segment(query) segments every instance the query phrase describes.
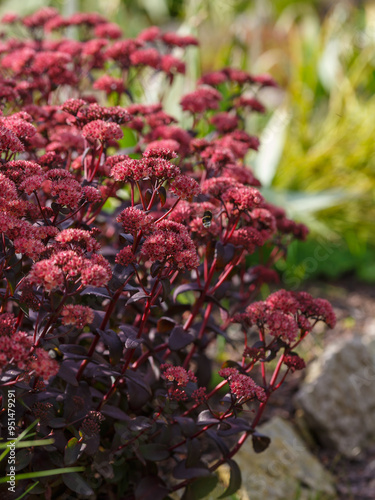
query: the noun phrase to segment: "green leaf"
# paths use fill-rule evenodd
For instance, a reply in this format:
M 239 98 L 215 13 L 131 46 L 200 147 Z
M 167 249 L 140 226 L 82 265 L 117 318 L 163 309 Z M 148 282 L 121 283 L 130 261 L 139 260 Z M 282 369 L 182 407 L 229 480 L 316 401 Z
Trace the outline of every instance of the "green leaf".
M 39 471 L 19 474 L 16 475 L 16 481 L 18 480 L 36 478 L 51 476 L 59 475 L 64 473 L 64 475 L 78 472 L 82 472 L 86 469 L 83 467 L 70 467 L 68 468 L 63 468 L 43 471 Z M 8 479 L 7 477 L 2 477 L 4 478 L 0 478 L 0 484 L 6 483 Z
M 50 439 L 32 440 L 28 441 L 16 442 L 15 447 L 18 448 L 27 448 L 37 446 L 43 446 L 50 445 L 54 443 L 54 439 L 52 438 Z M 0 449 L 8 449 L 7 443 L 0 443 Z
M 219 497 L 218 496 L 219 499 L 227 497 L 237 492 L 238 490 L 241 486 L 242 480 L 241 473 L 240 469 L 238 465 L 235 461 L 230 459 L 226 463 L 229 465 L 230 469 L 230 479 L 229 484 L 227 488 L 223 494 Z
M 198 478 L 188 485 L 181 500 L 198 500 L 203 498 L 210 494 L 210 493 L 216 486 L 218 482 L 217 476 L 213 474 L 207 477 Z
M 82 447 L 82 445 L 77 438 L 74 437 L 70 439 L 65 447 L 64 454 L 64 461 L 65 465 L 71 465 L 75 463 L 79 457 Z
M 37 419 L 29 425 L 16 439 L 15 442 L 16 447 L 19 442 L 24 438 L 28 436 L 29 437 L 30 437 L 36 433 L 29 435 L 29 433 L 33 427 L 34 427 L 38 424 L 39 420 L 40 419 Z M 2 461 L 5 456 L 9 453 L 10 449 L 7 445 L 7 443 L 1 444 L 0 445 L 0 449 L 5 448 L 4 452 L 0 455 L 0 462 Z M 2 482 L 0 477 L 0 483 Z
M 260 180 L 262 186 L 267 187 L 271 186 L 274 177 L 282 155 L 285 143 L 287 127 L 289 123 L 291 115 L 289 111 L 284 108 L 282 108 L 275 111 L 269 121 L 260 138 L 260 148 L 253 163 L 255 176 Z

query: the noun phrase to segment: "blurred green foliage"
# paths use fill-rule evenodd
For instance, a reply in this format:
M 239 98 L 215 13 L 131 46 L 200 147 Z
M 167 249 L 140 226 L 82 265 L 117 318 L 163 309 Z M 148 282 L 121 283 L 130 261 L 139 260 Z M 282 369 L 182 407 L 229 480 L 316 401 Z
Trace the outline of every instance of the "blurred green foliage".
M 311 230 L 309 243 L 297 243 L 292 246 L 286 264 L 279 266 L 289 284 L 322 274 L 333 278 L 351 270 L 364 280 L 375 281 L 375 202 L 375 160 L 372 122 L 375 109 L 374 91 L 375 83 L 375 7 L 373 3 L 357 2 L 355 6 L 349 2 L 338 2 L 329 6 L 321 2 L 255 2 L 247 2 L 247 7 L 239 13 L 240 2 L 232 2 L 233 9 L 217 20 L 221 26 L 219 32 L 211 31 L 213 18 L 202 15 L 203 3 L 196 4 L 202 20 L 197 29 L 199 38 L 203 40 L 202 65 L 214 70 L 224 64 L 234 64 L 255 73 L 270 72 L 279 81 L 284 93 L 280 102 L 272 102 L 272 97 L 264 95 L 264 103 L 274 105 L 274 113 L 266 116 L 270 126 L 265 136 L 263 152 L 250 160 L 256 165 L 256 172 L 265 186 L 264 194 L 271 201 L 284 206 L 290 216 L 308 224 Z M 320 241 L 334 249 L 322 258 L 314 258 L 314 251 L 320 247 Z M 208 47 L 211 37 L 213 48 Z

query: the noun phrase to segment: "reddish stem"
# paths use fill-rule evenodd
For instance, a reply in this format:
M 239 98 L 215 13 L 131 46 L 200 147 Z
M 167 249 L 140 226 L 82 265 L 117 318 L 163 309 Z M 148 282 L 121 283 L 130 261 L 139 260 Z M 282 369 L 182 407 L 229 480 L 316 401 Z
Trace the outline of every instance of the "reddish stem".
M 108 321 L 122 293 L 123 289 L 128 282 L 131 278 L 133 274 L 131 274 L 122 285 L 115 293 L 109 304 L 105 315 L 100 326 L 101 331 L 105 328 Z M 94 338 L 91 344 L 88 354 L 88 358 L 84 359 L 81 364 L 76 376 L 76 380 L 79 381 L 81 378 L 86 367 L 94 353 L 97 345 L 100 339 L 99 333 L 96 333 Z
M 175 202 L 173 205 L 165 214 L 155 221 L 155 224 L 165 219 L 173 210 L 179 202 L 181 199 L 181 197 L 179 197 Z
M 199 333 L 198 332 L 197 340 L 201 340 L 204 334 L 206 327 L 208 321 L 210 317 L 213 305 L 211 301 L 207 306 Z M 197 348 L 197 344 L 195 343 L 194 343 L 185 359 L 183 364 L 183 368 L 187 369 L 189 365 L 191 359 L 195 352 Z

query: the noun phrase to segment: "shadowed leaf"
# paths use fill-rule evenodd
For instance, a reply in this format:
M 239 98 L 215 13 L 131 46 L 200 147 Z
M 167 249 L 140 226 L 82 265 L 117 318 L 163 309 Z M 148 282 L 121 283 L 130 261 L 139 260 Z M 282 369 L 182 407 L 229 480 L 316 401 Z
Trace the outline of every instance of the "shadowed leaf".
M 260 434 L 256 431 L 252 434 L 252 442 L 255 453 L 260 453 L 266 450 L 268 447 L 271 441 L 271 439 L 267 436 Z
M 229 466 L 230 468 L 230 479 L 229 484 L 227 488 L 223 494 L 219 497 L 218 496 L 219 499 L 228 497 L 229 496 L 237 492 L 238 490 L 241 486 L 242 480 L 240 468 L 236 462 L 230 459 L 226 462 Z

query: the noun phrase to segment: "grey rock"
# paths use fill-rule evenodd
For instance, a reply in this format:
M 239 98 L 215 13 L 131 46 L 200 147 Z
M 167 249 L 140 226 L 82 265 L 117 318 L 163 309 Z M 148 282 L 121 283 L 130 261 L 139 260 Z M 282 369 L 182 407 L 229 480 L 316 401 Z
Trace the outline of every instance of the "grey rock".
M 258 427 L 259 432 L 271 438 L 271 444 L 264 452 L 257 454 L 253 451 L 252 443 L 250 437 L 245 443 L 240 450 L 233 458 L 239 465 L 242 475 L 242 487 L 235 496 L 240 500 L 312 500 L 318 498 L 322 500 L 332 500 L 337 498 L 332 476 L 327 472 L 314 455 L 309 451 L 301 438 L 290 423 L 276 416 L 263 425 Z M 224 486 L 220 485 L 204 500 L 216 500 L 224 492 Z M 227 485 L 229 481 L 229 469 L 223 465 L 218 471 L 220 477 Z
M 353 338 L 330 346 L 308 369 L 306 378 L 296 398 L 296 405 L 302 408 L 307 424 L 314 432 L 320 441 L 327 446 L 331 446 L 347 457 L 357 457 L 361 451 L 375 443 L 375 357 L 372 352 L 370 339 Z

